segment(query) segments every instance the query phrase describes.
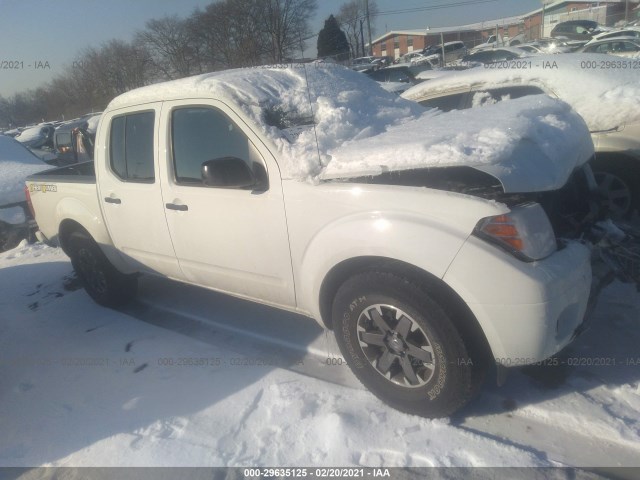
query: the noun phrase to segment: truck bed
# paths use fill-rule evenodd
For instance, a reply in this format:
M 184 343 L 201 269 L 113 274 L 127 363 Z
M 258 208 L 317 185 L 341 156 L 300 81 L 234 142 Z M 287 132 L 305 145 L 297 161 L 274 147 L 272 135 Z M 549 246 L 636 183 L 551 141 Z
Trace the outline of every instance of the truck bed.
M 96 223 L 101 231 L 105 229 L 101 220 L 102 216 L 98 199 L 94 162 L 85 162 L 68 166 L 50 169 L 27 177 L 26 183 L 35 213 L 35 217 L 39 230 L 51 243 L 56 244 L 61 221 L 67 218 L 86 218 L 85 228 L 89 228 L 92 224 Z
M 44 181 L 53 182 L 76 183 L 96 183 L 95 166 L 94 161 L 89 161 L 68 166 L 50 169 L 44 171 L 30 176 L 27 178 L 27 182 L 40 182 Z

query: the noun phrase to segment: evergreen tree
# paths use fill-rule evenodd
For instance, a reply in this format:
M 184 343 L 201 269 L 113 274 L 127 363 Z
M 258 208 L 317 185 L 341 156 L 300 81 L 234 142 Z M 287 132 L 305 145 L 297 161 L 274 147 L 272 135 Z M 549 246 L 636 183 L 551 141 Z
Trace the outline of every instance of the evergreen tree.
M 319 32 L 317 44 L 318 54 L 318 58 L 333 57 L 339 60 L 348 59 L 350 49 L 346 34 L 341 30 L 336 18 L 332 15 L 325 21 L 323 29 Z

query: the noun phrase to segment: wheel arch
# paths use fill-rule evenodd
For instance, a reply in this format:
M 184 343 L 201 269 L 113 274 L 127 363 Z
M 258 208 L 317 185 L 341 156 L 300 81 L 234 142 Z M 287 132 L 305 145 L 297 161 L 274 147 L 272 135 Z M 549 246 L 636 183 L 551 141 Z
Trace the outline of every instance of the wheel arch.
M 473 313 L 461 297 L 448 285 L 441 279 L 430 273 L 420 268 L 402 261 L 386 257 L 364 256 L 349 259 L 339 263 L 332 268 L 324 278 L 319 291 L 319 308 L 322 322 L 326 328 L 333 330 L 331 314 L 333 301 L 341 285 L 352 276 L 370 271 L 381 271 L 394 274 L 404 278 L 419 286 L 424 292 L 429 294 L 445 311 L 452 320 L 475 358 L 486 360 L 491 358 L 491 349 L 486 336 L 480 324 Z
M 122 257 L 110 241 L 103 238 L 97 238 L 86 228 L 82 224 L 75 220 L 67 218 L 60 223 L 58 231 L 58 243 L 66 255 L 70 257 L 69 239 L 73 233 L 81 233 L 95 242 L 99 247 L 114 267 L 122 273 L 129 274 L 136 272 Z

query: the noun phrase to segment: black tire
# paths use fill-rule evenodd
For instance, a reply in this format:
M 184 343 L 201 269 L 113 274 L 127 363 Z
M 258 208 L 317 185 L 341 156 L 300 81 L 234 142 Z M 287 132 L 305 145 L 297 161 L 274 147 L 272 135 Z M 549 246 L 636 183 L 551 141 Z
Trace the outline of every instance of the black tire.
M 106 307 L 117 307 L 131 300 L 137 294 L 137 276 L 124 274 L 118 271 L 109 261 L 95 241 L 87 235 L 81 232 L 73 232 L 68 239 L 68 249 L 72 264 L 77 275 L 86 291 L 96 303 Z
M 640 182 L 636 172 L 628 163 L 620 163 L 611 161 L 598 164 L 593 167 L 594 175 L 605 204 L 611 217 L 615 219 L 627 219 L 633 216 L 633 214 L 640 206 L 640 197 L 639 192 Z
M 468 354 L 474 348 L 468 348 L 458 330 L 443 308 L 421 288 L 408 280 L 390 273 L 372 271 L 354 276 L 341 286 L 334 300 L 332 314 L 337 342 L 346 361 L 362 384 L 384 402 L 403 412 L 433 418 L 449 416 L 467 403 L 479 390 L 487 370 L 479 358 L 475 359 Z M 389 329 L 385 334 L 380 326 L 380 318 Z M 373 343 L 366 345 L 363 339 Z M 412 322 L 408 331 L 407 322 Z M 382 373 L 388 366 L 387 373 Z

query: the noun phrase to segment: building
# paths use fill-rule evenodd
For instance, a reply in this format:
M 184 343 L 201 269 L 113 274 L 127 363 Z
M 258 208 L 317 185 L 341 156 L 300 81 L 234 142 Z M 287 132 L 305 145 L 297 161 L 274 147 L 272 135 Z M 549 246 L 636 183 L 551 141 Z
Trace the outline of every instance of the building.
M 640 0 L 569 1 L 556 1 L 548 0 L 543 8 L 517 16 L 458 26 L 432 28 L 428 27 L 418 30 L 401 30 L 388 32 L 373 41 L 373 55 L 378 56 L 390 56 L 397 58 L 407 53 L 440 43 L 443 36 L 445 42 L 461 40 L 470 48 L 486 41 L 490 36 L 496 34 L 513 40 L 516 36 L 523 41 L 530 41 L 542 37 L 548 37 L 556 24 L 564 21 L 576 19 L 591 19 L 608 26 L 637 19 L 640 14 L 639 5 Z

